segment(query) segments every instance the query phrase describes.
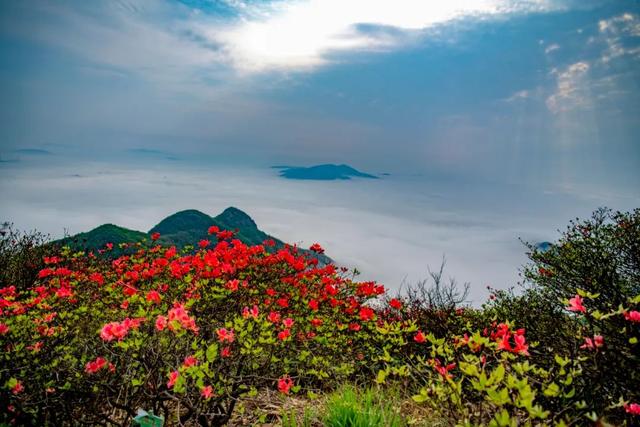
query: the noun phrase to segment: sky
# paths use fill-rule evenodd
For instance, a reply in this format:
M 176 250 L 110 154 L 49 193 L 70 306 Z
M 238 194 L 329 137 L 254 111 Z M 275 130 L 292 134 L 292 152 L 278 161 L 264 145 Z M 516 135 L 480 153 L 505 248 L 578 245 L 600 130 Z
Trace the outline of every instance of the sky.
M 640 4 L 625 0 L 453 0 L 445 2 L 418 0 L 269 0 L 265 1 L 155 0 L 67 1 L 22 0 L 0 2 L 0 197 L 0 217 L 24 229 L 38 228 L 53 235 L 86 230 L 107 221 L 146 230 L 171 212 L 195 207 L 213 215 L 232 203 L 249 212 L 265 231 L 294 242 L 320 241 L 335 258 L 395 287 L 404 279 L 416 280 L 445 253 L 453 275 L 474 284 L 477 298 L 486 282 L 502 288 L 517 282 L 517 266 L 526 260 L 518 238 L 552 240 L 568 220 L 604 205 L 617 209 L 638 208 L 640 197 Z M 347 163 L 365 172 L 391 174 L 372 182 L 306 183 L 282 181 L 269 167 L 276 164 L 311 165 L 322 163 Z

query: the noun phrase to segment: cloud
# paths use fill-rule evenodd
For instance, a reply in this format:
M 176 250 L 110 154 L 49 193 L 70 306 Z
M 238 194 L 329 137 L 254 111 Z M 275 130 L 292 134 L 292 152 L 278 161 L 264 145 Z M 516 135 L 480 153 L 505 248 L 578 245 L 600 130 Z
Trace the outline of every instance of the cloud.
M 530 91 L 526 90 L 521 90 L 514 93 L 509 97 L 506 100 L 506 102 L 513 102 L 529 98 L 531 95 Z
M 570 65 L 563 71 L 555 70 L 551 72 L 556 75 L 556 91 L 546 99 L 547 108 L 554 114 L 573 110 L 579 108 L 584 108 L 591 105 L 591 100 L 589 94 L 588 72 L 590 68 L 589 62 L 581 61 Z
M 640 37 L 640 19 L 635 15 L 629 13 L 625 13 L 608 19 L 599 20 L 598 28 L 607 46 L 602 55 L 601 62 L 606 64 L 615 59 L 626 55 L 630 55 L 636 57 L 640 56 L 640 47 L 633 47 L 625 46 L 624 39 L 630 37 Z
M 554 43 L 550 45 L 545 48 L 545 54 L 548 54 L 556 50 L 560 49 L 560 45 Z
M 525 13 L 548 11 L 559 8 L 558 4 L 543 0 L 510 1 L 506 0 L 455 0 L 444 2 L 417 0 L 405 0 L 401 4 L 384 0 L 308 0 L 271 3 L 266 6 L 253 4 L 244 8 L 244 18 L 237 22 L 222 26 L 217 22 L 202 22 L 195 26 L 197 32 L 212 43 L 221 47 L 229 62 L 235 69 L 245 72 L 256 72 L 272 70 L 311 69 L 331 62 L 333 53 L 353 51 L 384 51 L 409 43 L 425 29 L 462 19 L 500 17 Z M 398 31 L 372 31 L 373 28 L 392 28 Z

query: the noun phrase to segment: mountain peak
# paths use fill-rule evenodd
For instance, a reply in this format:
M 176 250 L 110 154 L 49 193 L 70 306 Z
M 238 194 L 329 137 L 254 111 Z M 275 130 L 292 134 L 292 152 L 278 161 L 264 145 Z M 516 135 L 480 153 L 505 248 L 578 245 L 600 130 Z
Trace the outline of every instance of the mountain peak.
M 257 229 L 257 225 L 250 216 L 243 211 L 235 207 L 227 207 L 222 213 L 215 217 L 215 221 L 216 220 L 231 228 L 246 229 L 248 228 L 253 229 Z
M 161 234 L 170 234 L 178 230 L 205 229 L 214 223 L 214 222 L 210 216 L 200 211 L 194 209 L 190 209 L 175 213 L 167 217 L 149 231 L 149 233 L 158 232 Z

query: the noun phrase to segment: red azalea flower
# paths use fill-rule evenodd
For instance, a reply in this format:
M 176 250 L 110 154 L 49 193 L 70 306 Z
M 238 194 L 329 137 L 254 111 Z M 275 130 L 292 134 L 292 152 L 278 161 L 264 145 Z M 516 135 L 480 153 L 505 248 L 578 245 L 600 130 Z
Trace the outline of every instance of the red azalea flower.
M 278 323 L 280 320 L 281 316 L 278 312 L 272 311 L 271 311 L 268 316 L 267 318 L 270 322 L 274 323 Z
M 91 374 L 95 373 L 101 369 L 106 366 L 107 362 L 105 359 L 101 357 L 97 357 L 94 361 L 91 361 L 86 364 L 85 368 L 85 372 Z
M 24 387 L 21 381 L 17 381 L 17 383 L 11 388 L 11 392 L 15 395 L 20 394 L 23 390 L 24 392 Z
M 201 392 L 201 396 L 206 399 L 208 399 L 214 396 L 212 385 L 211 387 L 210 385 L 208 386 L 202 387 Z
M 422 331 L 419 330 L 413 338 L 415 342 L 420 343 L 424 343 L 426 340 L 426 338 Z
M 317 243 L 312 244 L 309 249 L 312 251 L 317 253 L 320 254 L 324 253 L 324 249 Z
M 640 416 L 640 404 L 636 403 L 629 403 L 631 404 L 626 404 L 625 403 L 624 408 L 626 412 L 632 415 Z
M 308 304 L 309 308 L 314 311 L 317 311 L 319 308 L 319 304 L 317 300 L 313 299 L 308 302 Z
M 279 391 L 284 394 L 289 394 L 290 390 L 294 384 L 293 380 L 288 376 L 279 379 L 277 385 Z
M 374 310 L 369 307 L 362 307 L 359 312 L 360 319 L 363 321 L 368 321 L 373 319 L 374 315 Z
M 8 333 L 10 330 L 9 326 L 3 323 L 0 323 L 0 335 L 4 335 Z
M 289 337 L 291 336 L 290 331 L 289 329 L 285 329 L 281 331 L 280 331 L 277 336 L 281 341 L 283 341 Z
M 155 324 L 155 328 L 159 331 L 160 331 L 164 330 L 167 326 L 168 322 L 166 317 L 161 315 L 159 315 L 156 320 Z
M 279 298 L 276 302 L 280 307 L 285 308 L 289 306 L 288 299 L 286 298 Z
M 158 240 L 160 238 L 160 234 L 159 232 L 155 232 L 151 235 L 151 239 L 154 241 Z
M 224 347 L 221 352 L 221 357 L 226 358 L 231 356 L 231 349 L 228 347 Z
M 160 304 L 161 300 L 161 296 L 160 295 L 157 291 L 153 290 L 148 292 L 147 291 L 146 297 L 147 301 L 152 302 L 158 304 Z
M 169 388 L 173 388 L 176 382 L 180 375 L 178 370 L 170 372 L 169 377 L 169 379 L 167 383 L 167 387 Z
M 629 312 L 624 312 L 624 316 L 626 320 L 637 323 L 640 323 L 640 312 L 634 310 Z
M 97 283 L 99 285 L 103 285 L 104 283 L 104 278 L 100 273 L 94 272 L 89 277 L 89 279 L 93 282 Z
M 574 297 L 569 300 L 569 305 L 567 308 L 567 310 L 575 312 L 580 312 L 584 313 L 586 312 L 586 308 L 584 307 L 582 303 L 583 299 L 580 295 L 576 294 Z
M 203 239 L 204 240 L 200 240 L 198 246 L 203 249 L 209 246 L 210 242 L 209 240 Z
M 192 355 L 185 357 L 185 358 L 183 362 L 183 367 L 186 368 L 197 365 L 198 364 L 198 360 L 193 356 Z
M 210 235 L 218 233 L 220 230 L 218 226 L 213 225 L 208 228 L 208 234 L 210 234 Z
M 221 342 L 225 342 L 232 343 L 234 340 L 234 333 L 233 329 L 219 328 L 216 332 L 218 336 L 219 341 Z
M 226 288 L 232 291 L 237 291 L 238 289 L 239 284 L 239 280 L 235 279 L 227 282 L 225 285 Z
M 393 308 L 398 310 L 402 308 L 402 302 L 399 300 L 395 298 L 394 298 L 389 301 L 389 305 Z
M 291 328 L 293 326 L 294 322 L 294 320 L 290 318 L 287 318 L 283 320 L 283 323 L 286 328 Z

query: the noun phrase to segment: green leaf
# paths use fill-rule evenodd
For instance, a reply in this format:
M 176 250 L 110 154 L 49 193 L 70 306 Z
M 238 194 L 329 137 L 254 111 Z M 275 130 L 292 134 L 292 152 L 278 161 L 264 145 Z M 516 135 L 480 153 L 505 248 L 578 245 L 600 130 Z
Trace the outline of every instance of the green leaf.
M 217 343 L 213 343 L 207 347 L 206 354 L 205 354 L 207 361 L 211 362 L 215 360 L 217 358 L 218 352 L 218 345 Z
M 560 391 L 560 387 L 554 382 L 552 382 L 543 392 L 545 396 L 551 397 L 555 397 L 559 395 Z

